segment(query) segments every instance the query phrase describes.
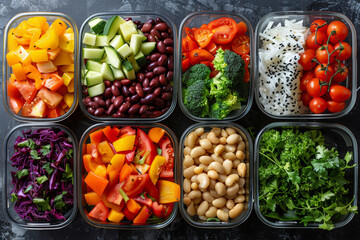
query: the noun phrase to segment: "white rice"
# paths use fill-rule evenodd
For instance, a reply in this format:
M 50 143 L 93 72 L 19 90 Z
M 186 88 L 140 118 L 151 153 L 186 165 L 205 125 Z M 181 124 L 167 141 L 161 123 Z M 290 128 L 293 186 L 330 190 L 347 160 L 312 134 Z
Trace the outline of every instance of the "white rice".
M 270 22 L 262 34 L 260 33 L 261 48 L 259 50 L 259 99 L 266 112 L 275 115 L 292 115 L 306 112 L 307 108 L 302 105 L 301 98 L 300 81 L 302 74 L 302 67 L 298 62 L 300 56 L 304 51 L 305 41 L 310 29 L 303 26 L 303 21 L 285 20 L 283 27 L 280 22 L 277 26 L 273 27 L 274 22 Z

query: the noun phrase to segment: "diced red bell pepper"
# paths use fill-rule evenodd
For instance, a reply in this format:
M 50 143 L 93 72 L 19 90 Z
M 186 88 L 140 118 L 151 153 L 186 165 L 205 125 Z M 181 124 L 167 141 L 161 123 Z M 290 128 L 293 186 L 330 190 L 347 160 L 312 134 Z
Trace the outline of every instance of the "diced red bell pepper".
M 104 134 L 111 143 L 117 140 L 118 138 L 118 132 L 109 126 L 108 126 L 103 129 L 102 130 Z
M 90 217 L 97 219 L 103 222 L 105 222 L 109 214 L 109 210 L 101 200 L 91 211 L 89 214 Z
M 144 196 L 138 196 L 133 198 L 136 202 L 142 205 L 144 205 L 148 207 L 149 208 L 151 208 L 153 203 L 151 199 L 146 196 L 146 194 L 142 195 Z
M 126 219 L 131 220 L 129 221 L 133 221 L 137 215 L 136 213 L 133 213 L 130 211 L 129 210 L 126 206 L 123 210 L 123 214 L 125 215 Z
M 126 179 L 124 184 L 123 187 L 124 192 L 129 196 L 127 197 L 133 197 L 138 195 L 142 193 L 146 184 L 149 180 L 149 174 L 145 174 L 141 175 L 131 175 Z
M 150 196 L 158 201 L 159 201 L 159 192 L 155 185 L 154 185 L 152 181 L 148 181 L 145 186 L 144 189 L 145 192 L 150 195 Z
M 123 198 L 119 191 L 122 186 L 122 183 L 118 183 L 111 189 L 107 195 L 107 199 L 110 203 L 114 203 L 115 204 L 120 205 L 123 199 Z

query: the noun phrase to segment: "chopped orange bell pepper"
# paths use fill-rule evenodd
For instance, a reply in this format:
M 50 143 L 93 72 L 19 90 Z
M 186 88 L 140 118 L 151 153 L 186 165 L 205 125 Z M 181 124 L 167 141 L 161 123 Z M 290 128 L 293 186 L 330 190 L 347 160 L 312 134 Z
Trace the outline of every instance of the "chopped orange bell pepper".
M 59 37 L 57 33 L 54 29 L 49 28 L 44 35 L 41 36 L 40 39 L 35 42 L 35 46 L 38 48 L 40 48 L 48 50 L 53 50 L 57 48 L 59 44 Z
M 47 50 L 45 49 L 40 49 L 36 50 L 31 50 L 30 52 L 30 56 L 33 62 L 44 62 L 48 61 L 48 57 Z
M 62 50 L 59 48 L 57 48 L 53 50 L 49 50 L 47 51 L 48 57 L 50 60 L 54 60 L 60 52 Z
M 84 180 L 85 183 L 101 197 L 105 189 L 109 182 L 108 180 L 104 178 L 97 175 L 91 171 L 90 171 Z
M 68 93 L 64 95 L 64 100 L 68 107 L 69 108 L 73 105 L 74 101 L 74 93 Z
M 158 180 L 157 185 L 157 187 L 159 191 L 159 203 L 164 204 L 162 203 L 167 203 L 176 202 L 180 200 L 180 186 L 177 184 L 173 182 L 165 180 Z
M 95 174 L 106 179 L 107 178 L 106 169 L 105 165 L 100 164 L 100 165 L 97 166 L 94 172 Z
M 118 183 L 119 176 L 119 172 L 118 171 L 114 169 L 115 170 L 111 170 L 108 174 L 109 180 L 109 186 L 113 186 Z M 108 166 L 110 165 L 111 167 L 110 163 Z
M 134 166 L 137 170 L 139 173 L 140 174 L 144 174 L 150 169 L 150 165 L 146 164 L 135 164 Z
M 122 168 L 120 172 L 119 181 L 120 183 L 126 180 L 127 177 L 130 176 L 133 170 L 127 163 L 125 163 Z
M 118 129 L 116 128 L 112 128 L 109 126 L 108 126 L 103 129 L 102 130 L 105 135 L 110 142 L 115 142 L 118 138 L 117 139 L 118 133 L 115 129 Z
M 159 127 L 153 127 L 155 128 L 151 128 L 148 133 L 149 138 L 153 141 L 153 142 L 158 143 L 163 136 L 164 136 L 165 130 Z
M 101 201 L 100 197 L 99 196 L 96 192 L 91 192 L 84 194 L 85 200 L 86 201 L 88 205 L 95 205 Z
M 15 55 L 19 58 L 20 62 L 24 64 L 25 65 L 31 64 L 31 57 L 29 53 L 25 48 L 20 45 L 15 51 Z
M 41 16 L 36 16 L 38 17 L 33 17 L 28 19 L 27 22 L 28 25 L 39 29 L 42 29 L 45 24 L 47 23 L 47 19 L 46 18 Z
M 97 147 L 103 163 L 109 163 L 114 155 L 114 153 L 111 147 L 107 141 L 103 141 L 99 143 Z
M 94 132 L 90 133 L 90 137 L 91 143 L 93 143 L 97 144 L 101 142 L 103 137 L 103 133 L 102 129 L 100 129 Z
M 165 157 L 158 155 L 154 158 L 154 159 L 152 163 L 151 164 L 149 172 L 149 176 L 154 185 L 156 185 L 156 183 L 159 177 L 160 173 L 162 169 L 162 166 L 165 162 Z
M 31 40 L 29 45 L 29 49 L 36 49 L 36 44 L 35 46 L 36 41 L 40 39 L 41 33 L 41 29 L 37 29 L 37 30 L 33 32 Z
M 145 206 L 144 205 L 141 209 L 141 210 L 138 215 L 134 218 L 133 223 L 134 224 L 144 224 L 148 219 L 151 215 L 152 214 L 150 210 Z
M 84 166 L 87 172 L 95 172 L 95 171 L 99 164 L 92 160 L 92 158 L 90 154 L 86 154 L 84 155 L 83 156 L 83 160 Z
M 20 61 L 16 54 L 15 55 L 15 51 L 13 50 L 11 51 L 9 51 L 6 55 L 7 62 L 9 66 L 11 66 L 15 64 L 20 63 Z
M 61 50 L 55 58 L 53 62 L 55 65 L 59 66 L 63 65 L 67 65 L 74 64 L 74 62 L 72 58 L 69 53 L 62 51 Z
M 59 75 L 55 74 L 50 74 L 50 76 L 46 77 L 43 82 L 43 86 L 51 90 L 52 91 L 57 91 L 62 85 L 63 87 L 64 82 L 62 78 Z
M 131 212 L 136 214 L 140 211 L 141 207 L 136 201 L 131 198 L 127 201 L 126 205 L 127 209 Z
M 110 162 L 111 166 L 115 167 L 113 168 L 115 169 L 119 172 L 120 172 L 124 164 L 125 160 L 125 154 L 115 154 L 112 158 Z
M 9 31 L 8 36 L 7 42 L 8 50 L 11 51 L 15 50 L 18 46 L 18 42 L 17 42 L 15 37 L 14 34 L 14 28 L 13 28 Z

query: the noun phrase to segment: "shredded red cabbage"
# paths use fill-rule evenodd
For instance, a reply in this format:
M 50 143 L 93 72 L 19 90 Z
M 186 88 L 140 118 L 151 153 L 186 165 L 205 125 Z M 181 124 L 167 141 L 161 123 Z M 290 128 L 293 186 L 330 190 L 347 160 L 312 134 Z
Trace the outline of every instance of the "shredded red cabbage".
M 30 130 L 22 132 L 23 136 L 18 136 L 14 144 L 14 154 L 11 158 L 11 165 L 17 168 L 17 172 L 11 172 L 14 188 L 11 193 L 12 201 L 16 201 L 14 209 L 21 218 L 30 221 L 40 221 L 65 220 L 64 216 L 72 207 L 74 199 L 73 186 L 73 144 L 69 141 L 69 137 L 64 131 L 57 129 L 37 129 L 33 131 Z

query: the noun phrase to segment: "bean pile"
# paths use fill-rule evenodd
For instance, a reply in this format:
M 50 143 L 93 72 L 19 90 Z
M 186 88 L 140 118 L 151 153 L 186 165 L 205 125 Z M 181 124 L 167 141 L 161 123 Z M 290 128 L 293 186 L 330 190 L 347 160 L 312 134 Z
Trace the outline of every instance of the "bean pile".
M 129 80 L 127 79 L 111 81 L 105 80 L 104 83 L 106 87 L 104 94 L 94 97 L 88 96 L 87 86 L 83 86 L 83 104 L 89 113 L 98 117 L 111 116 L 115 118 L 132 118 L 136 117 L 147 118 L 159 117 L 167 112 L 172 103 L 173 91 L 172 83 L 174 66 L 174 45 L 172 29 L 160 18 L 150 19 L 143 23 L 139 21 L 133 21 L 144 34 L 150 42 L 157 42 L 156 48 L 150 55 L 146 56 L 148 62 L 146 66 L 141 69 L 137 74 L 136 80 Z M 133 20 L 130 18 L 125 18 L 126 21 Z
M 248 175 L 248 168 L 245 162 L 246 158 L 246 145 L 242 136 L 233 128 L 219 129 L 221 128 L 214 128 L 209 132 L 205 132 L 204 128 L 197 128 L 186 137 L 184 145 L 183 173 L 184 179 L 183 185 L 184 193 L 183 201 L 187 208 L 187 213 L 191 216 L 197 215 L 200 220 L 206 221 L 207 219 L 216 217 L 221 221 L 226 222 L 239 216 L 245 208 L 246 197 L 247 191 L 245 185 L 245 179 Z

